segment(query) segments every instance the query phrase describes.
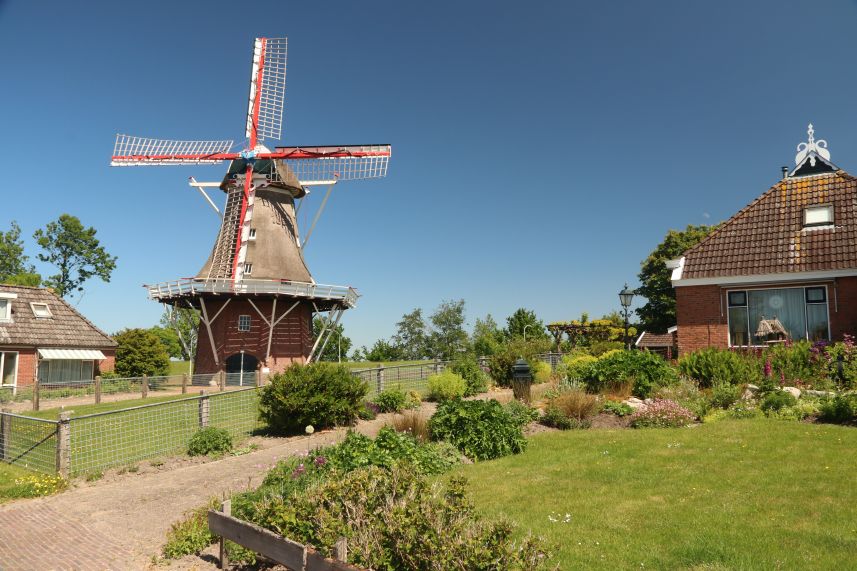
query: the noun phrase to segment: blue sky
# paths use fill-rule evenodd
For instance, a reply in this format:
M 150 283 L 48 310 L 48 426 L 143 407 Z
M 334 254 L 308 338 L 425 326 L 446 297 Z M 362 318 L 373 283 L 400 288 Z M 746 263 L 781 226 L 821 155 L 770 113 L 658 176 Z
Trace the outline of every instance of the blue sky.
M 194 275 L 207 257 L 217 230 L 217 220 L 185 180 L 219 180 L 221 167 L 108 168 L 115 132 L 162 138 L 242 138 L 251 46 L 254 36 L 289 37 L 289 61 L 283 143 L 290 144 L 391 143 L 394 153 L 386 180 L 341 184 L 307 250 L 309 267 L 318 282 L 357 286 L 364 298 L 344 319 L 346 331 L 359 346 L 392 334 L 398 317 L 417 306 L 431 311 L 442 299 L 466 299 L 469 322 L 490 312 L 500 321 L 520 306 L 532 308 L 545 322 L 610 311 L 625 280 L 634 285 L 640 262 L 669 229 L 725 219 L 777 181 L 781 164 L 789 166 L 811 120 L 839 166 L 857 173 L 855 78 L 857 6 L 854 2 L 422 2 L 254 2 L 252 10 L 234 2 L 35 2 L 0 0 L 0 164 L 3 174 L 0 229 L 19 221 L 34 259 L 33 231 L 66 211 L 80 217 L 120 261 L 110 284 L 91 280 L 78 307 L 106 331 L 157 323 L 161 307 L 147 299 L 141 284 Z

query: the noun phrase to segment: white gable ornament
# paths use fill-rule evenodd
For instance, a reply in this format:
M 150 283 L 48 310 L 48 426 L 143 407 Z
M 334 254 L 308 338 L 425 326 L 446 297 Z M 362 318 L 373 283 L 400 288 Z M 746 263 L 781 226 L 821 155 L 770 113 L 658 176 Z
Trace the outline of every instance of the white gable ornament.
M 827 141 L 822 139 L 817 141 L 814 138 L 814 129 L 812 124 L 810 123 L 807 130 L 808 136 L 808 142 L 802 142 L 797 147 L 798 152 L 795 158 L 795 164 L 799 166 L 802 163 L 809 157 L 811 167 L 816 166 L 816 155 L 826 161 L 830 161 L 830 153 L 827 147 Z

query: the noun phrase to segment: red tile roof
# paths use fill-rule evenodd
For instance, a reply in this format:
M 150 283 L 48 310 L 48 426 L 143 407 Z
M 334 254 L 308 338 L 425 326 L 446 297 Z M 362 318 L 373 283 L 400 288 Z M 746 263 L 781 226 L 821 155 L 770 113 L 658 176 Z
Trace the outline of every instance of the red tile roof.
M 835 172 L 803 177 L 785 178 L 731 218 L 696 246 L 684 253 L 685 261 L 681 279 L 687 279 L 850 269 L 857 269 L 857 178 L 839 169 Z M 808 206 L 832 204 L 834 208 L 834 227 L 803 228 L 804 209 Z

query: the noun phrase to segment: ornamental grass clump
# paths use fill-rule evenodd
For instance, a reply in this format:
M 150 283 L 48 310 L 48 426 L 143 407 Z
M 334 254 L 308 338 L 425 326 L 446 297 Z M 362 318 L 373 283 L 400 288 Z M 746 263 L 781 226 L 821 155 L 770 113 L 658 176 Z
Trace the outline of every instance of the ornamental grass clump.
M 630 418 L 630 425 L 634 428 L 661 428 L 682 427 L 692 424 L 696 418 L 695 414 L 673 401 L 657 399 L 651 403 L 632 414 Z

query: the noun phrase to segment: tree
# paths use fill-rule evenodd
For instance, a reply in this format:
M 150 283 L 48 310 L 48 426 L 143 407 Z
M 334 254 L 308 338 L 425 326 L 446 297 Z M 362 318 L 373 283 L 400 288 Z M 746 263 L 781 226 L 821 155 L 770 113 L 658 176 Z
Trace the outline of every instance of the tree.
M 352 345 L 351 339 L 344 335 L 344 327 L 340 322 L 332 332 L 323 353 L 319 354 L 317 360 L 337 362 L 340 358 L 347 359 L 347 355 Z M 313 327 L 314 337 L 317 338 L 321 334 L 324 324 L 323 318 L 315 317 L 313 321 Z
M 166 350 L 170 358 L 177 359 L 182 359 L 183 355 L 181 344 L 174 329 L 166 327 L 155 326 L 149 329 L 149 331 L 156 335 Z
M 20 226 L 12 220 L 9 231 L 5 232 L 0 231 L 0 283 L 11 285 L 24 285 L 39 286 L 42 278 L 36 273 L 34 267 L 29 263 L 29 257 L 25 255 L 23 242 L 20 237 L 21 233 Z
M 465 300 L 456 301 L 443 301 L 430 317 L 433 329 L 430 335 L 431 356 L 444 360 L 452 360 L 462 352 L 468 350 L 468 336 L 464 329 L 465 317 Z
M 40 261 L 49 263 L 59 268 L 59 273 L 49 277 L 45 281 L 46 285 L 53 288 L 61 297 L 77 291 L 83 291 L 82 284 L 91 277 L 96 276 L 108 283 L 116 264 L 116 257 L 110 255 L 100 244 L 94 228 L 85 228 L 77 217 L 63 213 L 56 221 L 48 223 L 44 230 L 39 229 L 33 235 L 39 245 L 45 252 L 37 255 Z
M 524 308 L 518 308 L 512 315 L 507 318 L 507 325 L 504 332 L 509 339 L 524 338 L 530 340 L 541 339 L 545 339 L 549 337 L 545 329 L 544 323 L 537 318 L 535 312 Z
M 411 312 L 403 315 L 401 320 L 397 323 L 397 331 L 393 338 L 393 342 L 397 347 L 402 359 L 413 360 L 424 359 L 429 353 L 427 327 L 422 315 L 422 310 L 418 308 Z
M 387 362 L 401 359 L 401 354 L 398 347 L 394 344 L 379 338 L 368 352 L 364 346 L 363 349 L 363 353 L 367 361 L 374 362 Z
M 473 329 L 472 340 L 474 351 L 478 356 L 490 356 L 500 351 L 504 340 L 504 336 L 502 331 L 489 313 L 484 320 L 477 318 Z
M 144 375 L 154 376 L 167 374 L 169 369 L 169 354 L 157 335 L 150 330 L 135 328 L 121 331 L 113 336 L 118 345 L 116 349 L 115 364 L 115 372 L 122 377 L 138 377 Z
M 635 311 L 641 320 L 645 330 L 657 333 L 663 333 L 670 327 L 676 324 L 675 293 L 670 280 L 672 271 L 666 267 L 666 262 L 678 258 L 686 251 L 700 242 L 718 226 L 700 225 L 696 226 L 688 225 L 684 231 L 670 230 L 664 239 L 642 263 L 638 278 L 642 285 L 638 289 L 638 293 L 646 298 L 647 302 Z
M 178 357 L 183 360 L 190 361 L 194 359 L 197 347 L 200 319 L 200 315 L 198 310 L 187 307 L 166 306 L 160 321 L 161 326 L 166 329 L 170 329 L 175 332 L 176 338 L 179 344 L 181 353 Z

